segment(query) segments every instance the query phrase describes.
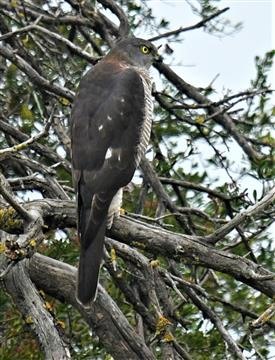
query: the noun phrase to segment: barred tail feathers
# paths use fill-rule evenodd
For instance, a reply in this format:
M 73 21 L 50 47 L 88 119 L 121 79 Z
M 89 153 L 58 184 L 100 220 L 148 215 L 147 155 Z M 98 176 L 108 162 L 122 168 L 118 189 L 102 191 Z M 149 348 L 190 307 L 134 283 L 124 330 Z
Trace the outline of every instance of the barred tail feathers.
M 111 202 L 115 193 L 116 192 L 94 194 L 90 209 L 83 206 L 80 210 L 79 226 L 81 247 L 78 273 L 77 296 L 78 300 L 83 304 L 87 304 L 96 299 L 98 281 L 100 266 L 103 255 L 104 238 L 105 234 L 108 211 Z
M 86 304 L 96 299 L 98 282 L 100 266 L 103 253 L 104 238 L 105 234 L 106 225 L 106 221 L 103 221 L 97 232 L 96 236 L 92 239 L 87 239 L 89 236 L 89 232 L 86 232 L 83 237 L 83 244 L 87 243 L 91 244 L 87 247 L 81 245 L 80 258 L 79 263 L 78 274 L 77 297 L 81 303 Z

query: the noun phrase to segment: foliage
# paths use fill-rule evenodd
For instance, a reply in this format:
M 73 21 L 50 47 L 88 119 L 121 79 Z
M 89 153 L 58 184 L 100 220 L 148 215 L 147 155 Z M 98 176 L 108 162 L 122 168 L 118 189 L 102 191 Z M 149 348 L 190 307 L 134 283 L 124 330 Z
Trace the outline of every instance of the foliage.
M 212 88 L 199 89 L 203 99 L 198 100 L 198 92 L 181 83 L 182 88 L 171 80 L 169 70 L 162 79 L 162 91 L 154 90 L 155 104 L 155 117 L 148 155 L 165 192 L 172 203 L 170 207 L 146 177 L 138 172 L 136 184 L 124 195 L 124 208 L 128 216 L 171 232 L 206 239 L 241 213 L 258 203 L 271 188 L 274 177 L 274 108 L 270 104 L 271 95 L 268 80 L 275 52 L 255 57 L 256 76 L 245 91 L 237 95 L 230 93 L 219 101 L 211 101 Z M 64 200 L 64 224 L 67 218 L 66 200 L 75 200 L 70 171 L 69 118 L 73 95 L 84 72 L 104 54 L 118 35 L 118 29 L 109 19 L 102 6 L 106 2 L 52 1 L 4 1 L 0 2 L 0 109 L 0 149 L 10 148 L 40 133 L 50 118 L 51 130 L 17 154 L 12 151 L 0 156 L 0 168 L 14 197 L 25 206 L 33 199 Z M 226 331 L 245 354 L 266 360 L 270 356 L 272 332 L 275 326 L 273 321 L 266 322 L 260 329 L 252 329 L 251 322 L 267 309 L 272 302 L 266 294 L 227 271 L 216 271 L 215 265 L 207 266 L 200 254 L 193 254 L 193 261 L 180 256 L 165 255 L 154 248 L 139 242 L 138 234 L 130 255 L 115 243 L 106 245 L 109 255 L 101 272 L 101 282 L 137 334 L 145 338 L 145 343 L 158 359 L 166 359 L 167 351 L 172 351 L 174 360 L 184 358 L 185 351 L 196 360 L 237 358 L 214 319 L 219 318 Z M 270 228 L 274 216 L 271 207 L 247 217 L 217 241 L 214 248 L 255 262 L 271 272 L 274 258 Z M 97 326 L 90 328 L 85 322 L 82 315 L 70 304 L 60 301 L 57 293 L 56 299 L 47 294 L 42 296 L 44 302 L 50 304 L 50 313 L 67 343 L 74 359 L 111 359 L 111 353 L 106 350 L 103 338 L 97 337 Z M 0 359 L 43 359 L 43 354 L 26 321 L 2 289 L 0 296 L 0 336 L 1 342 Z M 44 255 L 75 266 L 78 260 L 78 248 L 75 227 L 55 223 L 49 213 L 44 217 L 43 240 L 37 250 Z M 171 26 L 166 20 L 155 18 L 148 2 L 116 1 L 126 12 L 133 33 L 142 23 L 150 32 L 166 33 Z M 12 208 L 5 203 L 0 198 L 0 221 L 2 234 L 24 234 L 19 218 L 7 217 Z M 223 35 L 240 29 L 240 24 L 229 24 L 228 20 L 218 17 L 204 24 L 203 29 L 215 35 Z M 188 2 L 194 12 L 204 20 L 218 11 L 219 1 Z M 247 190 L 239 186 L 239 181 L 246 178 L 249 187 L 252 178 L 256 188 Z M 154 278 L 152 289 L 146 282 L 145 273 Z M 161 327 L 158 321 L 161 314 L 168 321 Z M 143 268 L 137 260 L 138 255 L 148 264 Z M 111 231 L 110 238 L 122 240 Z M 30 24 L 37 24 L 32 29 L 24 28 Z M 240 102 L 244 105 L 242 110 L 237 109 Z M 169 46 L 169 37 L 162 36 Z M 204 305 L 196 301 L 197 295 Z

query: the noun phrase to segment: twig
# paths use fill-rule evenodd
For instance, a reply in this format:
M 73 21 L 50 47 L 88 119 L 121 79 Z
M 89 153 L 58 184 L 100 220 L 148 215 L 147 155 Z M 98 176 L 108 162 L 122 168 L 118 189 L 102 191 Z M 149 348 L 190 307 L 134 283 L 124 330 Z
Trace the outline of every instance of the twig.
M 173 203 L 168 195 L 164 189 L 155 171 L 150 164 L 148 160 L 144 157 L 140 162 L 140 166 L 142 170 L 147 183 L 150 183 L 155 192 L 158 197 L 165 205 L 171 212 L 175 213 L 179 212 L 177 208 Z M 176 219 L 181 225 L 183 227 L 187 234 L 190 234 L 191 232 L 183 215 L 177 216 L 176 214 Z
M 16 196 L 13 196 L 12 192 L 8 190 L 9 188 L 9 184 L 7 180 L 6 180 L 4 176 L 0 171 L 0 193 L 3 197 L 18 213 L 25 221 L 30 222 L 32 219 L 32 217 L 28 211 L 26 211 L 22 205 L 18 203 L 18 202 L 15 197 Z
M 182 283 L 185 292 L 189 297 L 197 308 L 200 309 L 204 317 L 209 319 L 215 326 L 223 339 L 228 346 L 231 352 L 237 359 L 246 360 L 240 349 L 230 334 L 223 325 L 221 320 L 214 310 L 211 309 L 206 302 L 204 302 L 192 288 Z M 175 275 L 180 276 L 180 272 L 177 269 L 173 260 L 170 264 L 172 270 Z
M 78 55 L 86 60 L 90 63 L 95 64 L 98 60 L 98 58 L 93 57 L 88 53 L 67 39 L 58 34 L 51 31 L 41 26 L 37 25 L 37 20 L 34 24 L 28 25 L 12 32 L 7 33 L 0 37 L 0 41 L 16 35 L 20 33 L 31 32 L 29 31 L 35 30 L 43 33 L 54 39 L 59 41 L 66 45 L 67 47 L 73 51 Z
M 193 290 L 187 287 L 186 286 L 185 290 L 188 295 L 191 299 L 194 304 L 201 310 L 205 317 L 209 318 L 211 322 L 215 325 L 222 337 L 228 346 L 231 352 L 235 357 L 236 355 L 236 359 L 246 360 L 246 358 L 242 353 L 242 352 L 230 334 L 223 325 L 222 321 L 221 320 L 215 312 L 204 302 L 201 299 Z
M 236 141 L 242 148 L 249 158 L 253 162 L 257 161 L 263 158 L 262 154 L 257 152 L 246 140 L 244 136 L 238 131 L 234 123 L 228 114 L 224 113 L 218 107 L 214 106 L 210 106 L 208 109 L 208 114 L 210 117 L 215 114 L 213 120 L 227 130 L 228 132 Z M 200 93 L 195 87 L 191 85 L 186 82 L 178 75 L 167 65 L 163 63 L 155 63 L 154 65 L 159 71 L 162 74 L 181 92 L 190 98 L 194 100 L 199 104 L 205 104 L 209 103 L 208 98 Z
M 47 123 L 43 130 L 36 135 L 34 135 L 25 141 L 19 144 L 17 144 L 11 147 L 3 149 L 0 149 L 0 158 L 3 157 L 4 157 L 9 154 L 15 153 L 25 149 L 26 148 L 41 138 L 48 134 L 49 129 L 51 125 L 51 120 L 53 119 L 50 119 Z
M 251 91 L 249 90 L 237 93 L 230 96 L 227 96 L 220 100 L 212 103 L 213 106 L 219 106 L 236 98 L 241 97 L 241 99 L 237 99 L 239 100 L 233 104 L 235 105 L 238 102 L 246 100 L 257 95 L 263 95 L 267 93 L 271 93 L 275 91 L 270 89 L 265 89 L 263 90 L 259 90 Z
M 274 187 L 264 196 L 262 200 L 258 201 L 255 205 L 251 206 L 242 212 L 238 214 L 231 220 L 228 223 L 217 230 L 212 234 L 205 237 L 205 239 L 208 243 L 213 244 L 217 243 L 220 240 L 235 228 L 242 223 L 248 218 L 257 214 L 263 210 L 270 205 L 271 205 L 275 198 L 275 187 Z
M 35 9 L 32 3 L 30 8 L 26 2 L 24 4 L 24 9 L 19 3 L 17 6 L 18 12 L 23 12 L 25 9 L 25 13 L 34 21 L 39 18 L 41 18 L 40 22 L 47 24 L 57 24 L 55 23 L 61 24 L 74 25 L 72 24 L 79 25 L 88 26 L 92 28 L 94 24 L 93 17 L 85 18 L 81 16 L 66 15 L 64 16 L 57 16 L 57 17 L 45 12 L 40 8 Z M 9 1 L 0 1 L 0 9 L 1 7 L 4 14 L 10 15 L 9 11 L 14 11 L 14 7 L 12 5 Z
M 267 309 L 255 320 L 251 322 L 250 327 L 253 328 L 257 328 L 261 327 L 266 323 L 274 316 L 275 312 L 275 303 L 274 303 L 270 305 L 268 309 Z
M 260 360 L 266 360 L 266 356 L 265 358 L 258 350 L 257 346 L 254 341 L 251 332 L 248 336 L 249 341 L 252 347 L 255 352 L 255 356 L 256 354 L 258 358 Z
M 243 194 L 236 196 L 235 195 L 231 196 L 220 192 L 216 190 L 212 190 L 211 188 L 198 184 L 191 182 L 179 179 L 169 178 L 163 177 L 159 177 L 159 180 L 164 184 L 175 184 L 182 187 L 189 189 L 196 190 L 202 192 L 208 193 L 209 195 L 220 199 L 226 201 L 234 200 L 235 199 L 240 198 L 244 195 Z
M 219 106 L 229 102 L 230 101 L 236 98 L 240 98 L 231 104 L 231 106 L 226 108 L 227 113 L 229 109 L 234 106 L 238 103 L 246 100 L 257 95 L 263 95 L 265 94 L 274 92 L 274 90 L 270 89 L 264 89 L 262 90 L 256 90 L 254 91 L 250 90 L 239 92 L 239 93 L 228 96 L 226 96 L 222 99 L 218 101 L 208 101 L 208 103 L 202 104 L 190 104 L 184 103 L 179 99 L 175 99 L 171 96 L 168 94 L 161 92 L 154 92 L 154 95 L 160 95 L 165 96 L 169 98 L 173 101 L 176 101 L 180 103 L 178 104 L 171 103 L 170 105 L 171 109 L 188 109 L 192 110 L 195 109 L 208 108 L 211 106 Z M 236 111 L 235 109 L 234 112 Z
M 180 298 L 182 301 L 182 302 L 186 303 L 187 301 L 187 300 L 184 296 L 180 291 L 177 286 L 174 280 L 173 280 L 171 275 L 167 272 L 165 275 L 169 282 L 172 287 L 177 294 Z
M 256 320 L 251 323 L 253 323 L 258 320 L 260 319 L 263 314 L 260 317 L 255 313 L 249 310 L 245 307 L 239 305 L 233 304 L 230 302 L 220 298 L 216 296 L 209 296 L 208 298 L 212 301 L 219 302 L 224 305 L 241 314 L 243 318 L 244 317 L 249 317 Z M 264 323 L 261 323 L 260 321 L 260 326 L 266 324 L 275 330 L 275 323 L 270 320 L 272 318 L 270 317 L 267 319 L 265 319 Z
M 4 46 L 0 46 L 0 54 L 9 60 L 13 63 L 24 73 L 31 79 L 33 83 L 34 83 L 43 89 L 55 95 L 60 96 L 72 101 L 74 97 L 74 93 L 68 89 L 65 88 L 58 85 L 53 85 L 50 81 L 46 79 L 42 76 L 25 60 L 17 54 L 15 50 L 11 50 Z
M 30 147 L 36 151 L 39 154 L 44 157 L 48 158 L 51 162 L 55 163 L 59 163 L 65 168 L 67 172 L 71 173 L 71 169 L 70 162 L 67 160 L 62 158 L 55 152 L 48 147 L 42 144 L 33 142 L 35 143 L 30 143 Z M 27 135 L 9 124 L 8 119 L 1 114 L 0 115 L 0 130 L 9 135 L 15 139 L 20 142 L 24 142 L 28 140 L 29 139 Z M 2 117 L 5 121 L 1 120 Z
M 171 36 L 177 35 L 183 32 L 201 28 L 201 27 L 205 26 L 206 23 L 222 14 L 230 9 L 231 8 L 227 7 L 223 9 L 222 9 L 211 15 L 207 17 L 195 24 L 191 26 L 183 28 L 181 26 L 179 29 L 167 32 L 156 36 L 149 39 L 150 41 L 154 41 Z
M 5 35 L 0 36 L 0 41 L 2 41 L 21 33 L 27 32 L 32 29 L 33 29 L 33 26 L 37 25 L 42 18 L 42 15 L 40 15 L 34 22 L 34 23 L 18 29 L 4 34 Z

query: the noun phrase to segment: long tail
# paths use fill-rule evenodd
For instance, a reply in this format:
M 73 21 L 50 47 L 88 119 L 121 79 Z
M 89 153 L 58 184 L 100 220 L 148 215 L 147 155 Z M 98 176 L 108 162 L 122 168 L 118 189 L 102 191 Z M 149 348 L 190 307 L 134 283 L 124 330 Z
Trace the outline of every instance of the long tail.
M 78 277 L 78 281 L 77 296 L 80 302 L 84 304 L 88 304 L 90 302 L 95 300 L 97 294 L 97 290 L 99 274 L 100 266 L 103 254 L 103 250 L 104 240 L 106 225 L 106 221 L 103 222 L 98 230 L 96 235 L 88 247 L 81 245 L 80 258 L 79 262 Z M 89 237 L 89 233 L 86 232 L 83 239 L 81 239 L 82 245 L 88 242 L 85 237 Z
M 77 297 L 81 303 L 86 304 L 95 300 L 97 293 L 97 289 L 100 266 L 103 255 L 104 238 L 105 234 L 108 210 L 115 192 L 105 193 L 95 194 L 91 202 L 83 200 L 79 204 L 79 222 L 78 226 L 79 228 L 81 245 L 78 275 Z

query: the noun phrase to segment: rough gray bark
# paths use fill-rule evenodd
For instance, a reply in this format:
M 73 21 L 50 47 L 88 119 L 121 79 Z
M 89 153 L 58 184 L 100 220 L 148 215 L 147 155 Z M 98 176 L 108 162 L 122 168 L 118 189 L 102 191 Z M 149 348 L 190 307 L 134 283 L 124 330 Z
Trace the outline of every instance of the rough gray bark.
M 103 288 L 99 284 L 99 289 L 96 301 L 89 307 L 85 307 L 81 304 L 77 302 L 75 295 L 76 281 L 76 268 L 61 262 L 44 256 L 39 254 L 35 254 L 30 261 L 29 268 L 32 280 L 38 288 L 58 299 L 72 305 L 80 311 L 86 321 L 99 337 L 104 346 L 107 350 L 115 359 L 148 360 L 153 360 L 155 357 L 146 345 L 143 339 L 138 336 L 116 304 Z
M 50 314 L 46 309 L 43 300 L 39 294 L 33 283 L 30 279 L 28 271 L 26 267 L 27 260 L 23 260 L 12 267 L 3 280 L 5 288 L 12 298 L 25 320 L 25 321 L 36 336 L 45 354 L 45 360 L 66 360 L 71 359 L 69 348 L 69 346 L 58 331 L 55 325 L 53 317 Z

